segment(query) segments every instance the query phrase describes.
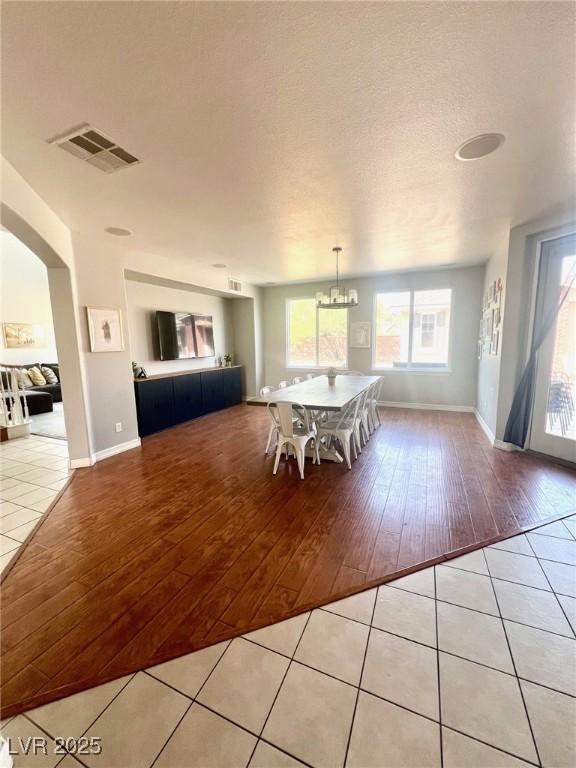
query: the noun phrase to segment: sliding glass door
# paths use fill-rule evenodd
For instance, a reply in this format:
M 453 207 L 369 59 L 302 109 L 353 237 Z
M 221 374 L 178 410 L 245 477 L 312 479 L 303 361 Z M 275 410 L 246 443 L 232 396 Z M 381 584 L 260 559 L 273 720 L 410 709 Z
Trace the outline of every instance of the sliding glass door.
M 541 258 L 547 262 L 541 264 L 538 301 L 544 314 L 556 312 L 559 302 L 564 298 L 555 320 L 540 348 L 538 355 L 534 405 L 530 437 L 530 449 L 576 463 L 576 279 L 576 236 L 567 236 L 545 244 Z

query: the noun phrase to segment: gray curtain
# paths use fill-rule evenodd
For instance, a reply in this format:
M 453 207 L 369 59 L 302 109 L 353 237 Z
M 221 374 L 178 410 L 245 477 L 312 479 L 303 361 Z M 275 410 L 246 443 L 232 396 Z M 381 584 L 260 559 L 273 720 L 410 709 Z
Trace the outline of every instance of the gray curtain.
M 552 260 L 576 253 L 576 235 L 570 235 L 542 243 L 538 278 L 538 282 L 532 341 L 529 358 L 523 372 L 513 400 L 504 435 L 504 441 L 525 448 L 533 408 L 537 369 L 538 351 L 554 325 L 559 312 L 576 278 L 576 271 L 572 271 L 566 285 L 559 287 L 554 302 L 550 302 L 551 281 L 550 276 L 554 270 Z

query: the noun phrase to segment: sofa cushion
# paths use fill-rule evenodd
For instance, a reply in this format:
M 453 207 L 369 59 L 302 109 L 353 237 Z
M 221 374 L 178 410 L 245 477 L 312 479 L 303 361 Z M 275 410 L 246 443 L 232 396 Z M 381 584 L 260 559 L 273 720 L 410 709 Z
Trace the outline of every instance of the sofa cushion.
M 53 410 L 53 400 L 49 393 L 41 392 L 36 392 L 28 389 L 25 394 L 28 407 L 28 411 L 31 416 L 54 411 Z M 23 408 L 24 406 L 23 395 L 21 393 L 20 398 Z M 8 410 L 10 407 L 10 398 L 6 398 L 8 405 Z
M 58 384 L 58 378 L 53 370 L 49 366 L 42 365 L 41 370 L 47 384 Z
M 34 385 L 39 386 L 45 385 L 47 382 L 39 367 L 35 366 L 28 368 L 28 374 Z
M 62 402 L 61 389 L 60 384 L 46 384 L 41 386 L 35 386 L 26 389 L 26 394 L 31 393 L 46 393 L 50 394 L 54 402 Z
M 27 388 L 33 386 L 34 384 L 28 372 L 28 368 L 20 368 L 16 369 L 16 373 L 18 381 L 18 386 L 21 388 Z

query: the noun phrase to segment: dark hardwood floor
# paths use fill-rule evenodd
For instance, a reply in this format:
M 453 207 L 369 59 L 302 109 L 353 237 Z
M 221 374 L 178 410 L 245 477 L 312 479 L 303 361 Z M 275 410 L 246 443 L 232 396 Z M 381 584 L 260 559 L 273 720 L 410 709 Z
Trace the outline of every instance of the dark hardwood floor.
M 351 470 L 327 462 L 318 467 L 307 461 L 305 481 L 299 479 L 295 459 L 281 464 L 277 477 L 272 476 L 273 458 L 263 453 L 268 424 L 265 410 L 238 406 L 150 437 L 137 449 L 76 472 L 73 481 L 33 535 L 2 585 L 2 717 L 7 716 L 284 618 L 390 579 L 400 572 L 506 536 L 576 510 L 576 473 L 533 456 L 492 450 L 472 414 L 382 408 L 383 423 Z

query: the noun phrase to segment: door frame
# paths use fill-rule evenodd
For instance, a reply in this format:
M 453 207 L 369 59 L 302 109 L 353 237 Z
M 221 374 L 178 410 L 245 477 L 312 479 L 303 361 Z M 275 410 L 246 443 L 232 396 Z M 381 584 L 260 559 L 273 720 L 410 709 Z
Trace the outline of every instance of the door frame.
M 547 339 L 543 342 L 537 356 L 534 390 L 534 397 L 526 446 L 526 450 L 573 464 L 576 460 L 576 441 L 559 435 L 554 435 L 547 433 L 545 424 L 536 428 L 542 432 L 535 431 L 535 416 L 542 416 L 545 420 L 547 411 L 545 407 L 542 414 L 536 409 L 539 395 L 547 400 L 549 381 L 545 383 L 541 380 L 544 364 L 549 375 L 548 367 L 551 365 L 554 352 L 551 339 L 555 339 L 557 321 L 555 321 Z M 572 227 L 563 227 L 561 232 L 540 237 L 536 243 L 536 256 L 534 272 L 532 278 L 532 285 L 525 362 L 529 359 L 534 335 L 534 327 L 542 254 L 544 245 L 555 240 L 560 240 L 565 237 L 576 236 L 576 229 Z

